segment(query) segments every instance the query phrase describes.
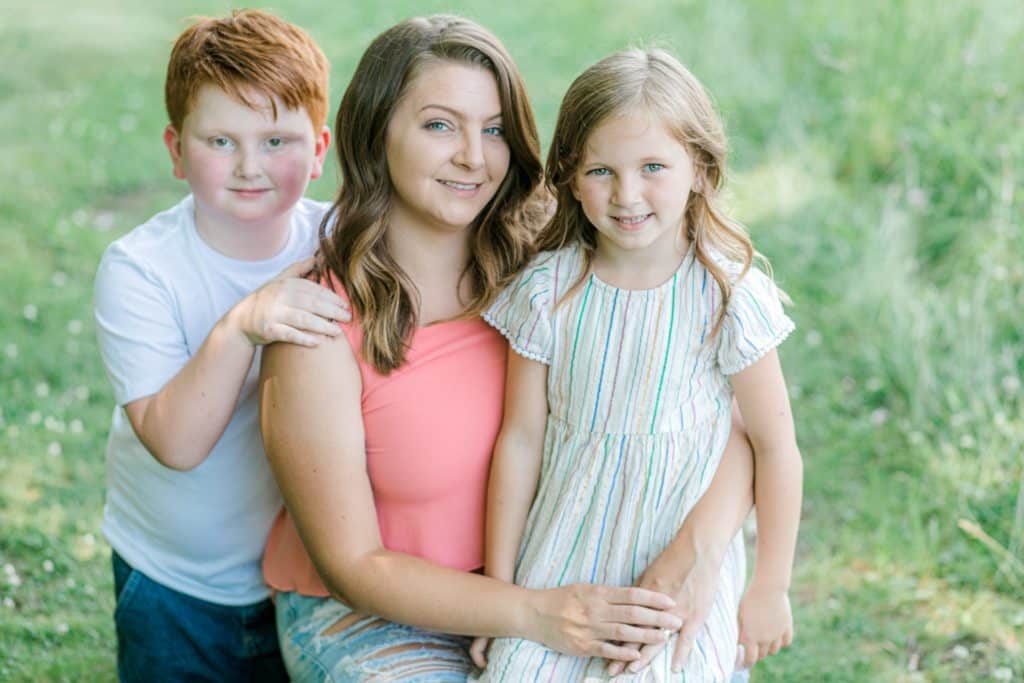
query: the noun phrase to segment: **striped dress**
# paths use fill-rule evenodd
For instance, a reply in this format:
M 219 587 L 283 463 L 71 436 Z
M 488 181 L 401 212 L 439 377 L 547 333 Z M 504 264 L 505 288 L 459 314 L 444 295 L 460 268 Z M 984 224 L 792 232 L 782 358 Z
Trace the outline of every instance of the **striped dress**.
M 549 411 L 540 479 L 517 563 L 516 582 L 527 587 L 548 588 L 579 582 L 631 586 L 668 544 L 713 477 L 730 430 L 732 393 L 727 376 L 747 367 L 782 342 L 794 326 L 783 311 L 772 280 L 754 268 L 735 284 L 732 301 L 717 337 L 708 340 L 720 306 L 720 293 L 711 275 L 690 251 L 670 280 L 651 290 L 634 291 L 615 288 L 591 274 L 570 299 L 555 307 L 582 270 L 582 256 L 576 247 L 540 255 L 483 317 L 507 337 L 514 352 L 549 365 L 547 392 Z M 672 641 L 644 672 L 620 675 L 616 681 L 728 681 L 736 658 L 738 604 L 745 576 L 743 541 L 738 534 L 728 549 L 715 602 L 683 673 L 670 672 Z M 481 680 L 514 683 L 526 681 L 586 681 L 606 679 L 605 661 L 562 655 L 531 641 L 504 638 L 493 641 Z M 722 260 L 735 281 L 740 267 Z

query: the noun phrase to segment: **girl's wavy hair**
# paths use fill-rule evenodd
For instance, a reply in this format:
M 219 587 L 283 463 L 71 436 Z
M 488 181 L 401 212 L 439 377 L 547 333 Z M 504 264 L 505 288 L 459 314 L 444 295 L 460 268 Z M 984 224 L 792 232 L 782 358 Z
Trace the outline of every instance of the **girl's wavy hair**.
M 362 354 L 380 373 L 387 373 L 403 364 L 409 338 L 417 325 L 418 289 L 388 251 L 385 233 L 394 190 L 390 177 L 385 148 L 388 124 L 397 105 L 425 66 L 447 61 L 483 67 L 495 76 L 500 99 L 505 139 L 510 149 L 510 166 L 495 195 L 471 225 L 470 259 L 460 277 L 468 281 L 470 294 L 462 317 L 471 318 L 484 310 L 530 259 L 533 239 L 544 218 L 542 171 L 536 125 L 521 75 L 502 43 L 486 29 L 471 21 L 451 14 L 409 19 L 381 33 L 365 51 L 343 96 L 336 119 L 335 136 L 342 183 L 337 197 L 321 224 L 316 276 L 335 275 L 344 287 L 363 330 Z
M 587 219 L 572 189 L 590 135 L 608 118 L 638 110 L 650 112 L 683 145 L 694 164 L 694 182 L 684 214 L 686 236 L 693 245 L 696 257 L 712 274 L 722 293 L 722 304 L 710 336 L 719 330 L 733 290 L 729 275 L 716 258 L 716 253 L 742 265 L 741 277 L 746 274 L 755 258 L 770 266 L 755 250 L 744 226 L 729 217 L 722 208 L 719 194 L 725 179 L 727 144 L 723 125 L 708 95 L 698 80 L 672 55 L 661 49 L 632 49 L 610 55 L 585 70 L 570 86 L 562 101 L 546 167 L 546 184 L 557 200 L 557 209 L 538 237 L 538 250 L 554 250 L 578 243 L 584 252 L 584 267 L 580 278 L 562 299 L 567 300 L 588 277 L 597 243 L 597 230 Z

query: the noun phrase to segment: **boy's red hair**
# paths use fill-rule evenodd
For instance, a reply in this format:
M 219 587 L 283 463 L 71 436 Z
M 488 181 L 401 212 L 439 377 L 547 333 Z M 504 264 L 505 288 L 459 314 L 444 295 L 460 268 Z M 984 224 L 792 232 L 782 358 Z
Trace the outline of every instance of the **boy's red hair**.
M 316 131 L 325 126 L 329 97 L 328 86 L 329 65 L 322 51 L 307 33 L 291 23 L 259 10 L 234 10 L 229 18 L 200 18 L 177 38 L 170 57 L 165 84 L 165 101 L 170 123 L 179 131 L 202 85 L 214 85 L 251 108 L 258 108 L 251 98 L 252 91 L 279 98 L 288 109 L 305 108 Z M 276 105 L 272 103 L 275 119 L 277 115 Z

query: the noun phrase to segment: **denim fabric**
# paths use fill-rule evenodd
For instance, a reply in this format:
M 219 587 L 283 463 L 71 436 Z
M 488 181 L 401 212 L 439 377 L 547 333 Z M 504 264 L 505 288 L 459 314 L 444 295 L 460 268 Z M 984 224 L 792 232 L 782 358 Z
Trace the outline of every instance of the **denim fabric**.
M 354 613 L 350 608 L 331 598 L 310 597 L 285 591 L 275 597 L 282 654 L 289 673 L 297 683 L 376 683 L 406 681 L 429 683 L 464 683 L 474 668 L 467 653 L 471 638 L 432 632 Z
M 270 600 L 243 606 L 228 606 L 211 603 L 180 593 L 155 582 L 126 563 L 117 553 L 112 553 L 116 604 L 114 618 L 118 642 L 118 677 L 123 683 L 195 681 L 226 682 L 286 682 L 288 678 L 281 659 L 277 640 L 274 607 Z

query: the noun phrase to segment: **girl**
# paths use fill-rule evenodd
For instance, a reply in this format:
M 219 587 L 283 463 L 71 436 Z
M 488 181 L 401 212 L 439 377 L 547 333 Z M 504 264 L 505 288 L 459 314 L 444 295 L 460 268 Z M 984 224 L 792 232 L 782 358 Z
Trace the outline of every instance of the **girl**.
M 642 673 L 630 665 L 635 681 L 725 681 L 731 676 L 741 640 L 747 665 L 789 643 L 792 633 L 788 591 L 799 517 L 802 471 L 785 385 L 775 349 L 792 330 L 772 280 L 751 266 L 755 252 L 744 229 L 724 213 L 717 198 L 725 173 L 725 140 L 722 125 L 701 85 L 676 59 L 659 49 L 614 54 L 589 68 L 571 85 L 563 101 L 547 163 L 547 180 L 558 201 L 557 211 L 540 236 L 542 252 L 484 315 L 511 343 L 504 419 L 491 470 L 488 504 L 486 572 L 527 587 L 554 587 L 581 581 L 615 585 L 648 584 L 667 556 L 678 553 L 679 527 L 713 479 L 728 434 L 733 391 L 754 445 L 759 530 L 758 560 L 750 589 L 739 606 L 745 567 L 741 537 L 735 536 L 702 589 L 715 597 L 702 630 L 689 625 L 674 662 L 665 648 Z M 484 681 L 588 681 L 608 675 L 599 660 L 558 654 L 537 643 L 500 638 L 492 646 Z

